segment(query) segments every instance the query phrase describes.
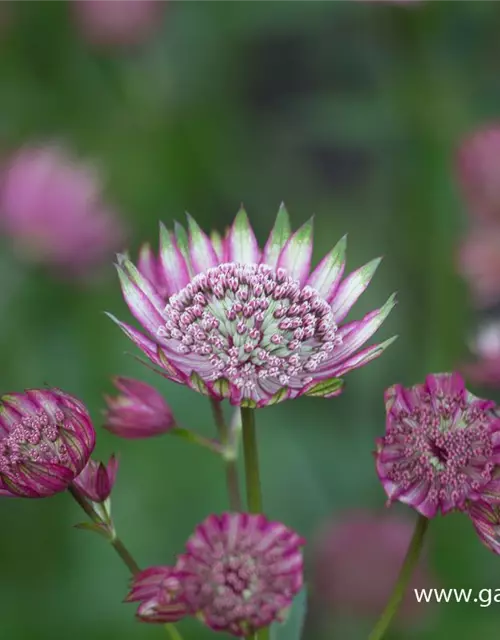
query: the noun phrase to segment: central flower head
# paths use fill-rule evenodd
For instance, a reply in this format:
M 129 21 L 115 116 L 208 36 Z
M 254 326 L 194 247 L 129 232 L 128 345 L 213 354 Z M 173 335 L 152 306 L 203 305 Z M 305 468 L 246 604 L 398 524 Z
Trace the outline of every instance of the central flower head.
M 312 226 L 310 222 L 291 235 L 287 211 L 282 207 L 264 250 L 260 250 L 245 212 L 241 209 L 224 239 L 214 233 L 210 239 L 190 217 L 188 234 L 178 225 L 173 234 L 162 226 L 160 256 L 156 258 L 147 245 L 142 249 L 138 269 L 124 256 L 120 256 L 118 268 L 124 296 L 132 312 L 151 337 L 140 334 L 134 328 L 117 321 L 125 332 L 170 379 L 218 399 L 229 398 L 233 405 L 256 407 L 303 395 L 330 397 L 341 392 L 343 374 L 367 363 L 382 353 L 390 341 L 358 351 L 380 326 L 394 305 L 394 296 L 380 309 L 367 314 L 362 320 L 340 325 L 373 276 L 379 260 L 373 261 L 342 280 L 345 263 L 345 238 L 310 272 L 312 249 Z
M 488 484 L 496 482 L 493 471 L 500 458 L 500 421 L 493 411 L 495 406 L 493 402 L 478 399 L 466 390 L 462 378 L 457 374 L 428 375 L 425 384 L 406 389 L 400 385 L 395 385 L 386 391 L 387 424 L 385 437 L 378 441 L 376 457 L 378 474 L 391 501 L 396 499 L 411 505 L 426 517 L 433 517 L 439 511 L 446 513 L 455 508 L 463 509 L 469 501 L 477 500 L 482 492 L 488 492 Z
M 192 611 L 214 630 L 226 631 L 237 636 L 246 636 L 283 618 L 293 598 L 302 588 L 302 555 L 299 548 L 305 542 L 298 534 L 279 523 L 267 521 L 263 515 L 237 514 L 211 515 L 199 526 L 186 545 L 187 553 L 179 557 L 176 567 L 183 575 L 182 583 L 183 597 Z
M 166 322 L 157 330 L 158 339 L 169 345 L 202 372 L 205 379 L 214 381 L 224 377 L 250 397 L 259 384 L 265 386 L 267 379 L 283 386 L 304 386 L 312 381 L 314 371 L 328 358 L 336 343 L 341 343 L 330 306 L 311 286 L 302 287 L 281 268 L 276 271 L 266 265 L 226 263 L 195 276 L 189 285 L 171 297 L 164 311 Z

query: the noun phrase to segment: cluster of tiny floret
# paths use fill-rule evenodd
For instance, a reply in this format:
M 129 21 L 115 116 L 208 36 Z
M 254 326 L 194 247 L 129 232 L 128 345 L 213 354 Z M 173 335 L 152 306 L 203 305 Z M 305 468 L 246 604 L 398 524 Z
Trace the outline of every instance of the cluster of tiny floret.
M 0 443 L 0 473 L 15 473 L 16 468 L 23 463 L 31 462 L 67 463 L 71 461 L 66 447 L 60 436 L 60 425 L 67 429 L 72 430 L 71 424 L 64 424 L 65 417 L 62 411 L 57 410 L 52 421 L 44 411 L 40 411 L 33 415 L 23 417 L 18 424 L 14 425 L 7 436 Z
M 272 378 L 285 387 L 293 377 L 299 377 L 303 384 L 312 381 L 312 374 L 340 341 L 330 305 L 310 286 L 301 287 L 299 282 L 287 276 L 284 268 L 275 270 L 266 265 L 225 263 L 196 275 L 186 287 L 170 298 L 164 312 L 165 322 L 158 330 L 158 337 L 165 342 L 174 341 L 177 352 L 185 356 L 198 357 L 198 367 L 207 374 L 205 379 L 214 380 L 224 377 L 240 388 L 252 389 L 261 380 Z
M 392 419 L 385 438 L 385 445 L 395 445 L 400 447 L 400 457 L 390 468 L 388 474 L 389 479 L 406 491 L 417 481 L 428 481 L 430 485 L 428 499 L 435 503 L 450 500 L 454 503 L 461 503 L 471 492 L 480 490 L 491 478 L 494 465 L 491 461 L 493 450 L 489 426 L 492 418 L 484 411 L 475 406 L 469 406 L 461 395 L 447 396 L 439 393 L 432 398 L 429 394 L 420 396 L 421 404 L 411 411 L 401 410 L 391 413 Z

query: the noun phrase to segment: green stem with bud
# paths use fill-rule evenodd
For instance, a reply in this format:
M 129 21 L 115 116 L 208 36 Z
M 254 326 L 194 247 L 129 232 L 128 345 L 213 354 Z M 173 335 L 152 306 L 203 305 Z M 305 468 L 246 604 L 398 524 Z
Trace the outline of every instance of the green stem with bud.
M 253 409 L 247 408 L 241 408 L 241 413 L 245 470 L 246 483 L 247 503 L 248 509 L 250 513 L 261 513 L 263 508 L 257 442 L 255 423 L 255 414 Z M 254 634 L 247 636 L 246 640 L 270 640 L 270 632 L 269 628 L 265 628 Z
M 406 591 L 414 569 L 418 562 L 422 548 L 425 535 L 429 522 L 427 518 L 419 514 L 411 541 L 397 580 L 385 609 L 371 633 L 368 640 L 381 640 L 384 636 L 398 610 Z
M 102 525 L 107 528 L 107 535 L 106 537 L 129 570 L 133 576 L 140 572 L 139 566 L 125 545 L 116 534 L 114 529 L 109 528 L 108 523 L 104 522 L 93 506 L 92 502 L 88 500 L 81 493 L 75 485 L 70 485 L 68 490 L 71 495 L 92 521 L 97 525 Z M 177 628 L 172 624 L 166 624 L 165 629 L 172 640 L 183 640 L 181 635 Z
M 215 423 L 218 431 L 220 442 L 222 446 L 225 466 L 226 480 L 230 507 L 231 511 L 242 512 L 242 504 L 236 458 L 231 456 L 225 456 L 224 451 L 227 451 L 231 444 L 230 439 L 230 431 L 223 415 L 221 402 L 211 398 L 211 405 Z

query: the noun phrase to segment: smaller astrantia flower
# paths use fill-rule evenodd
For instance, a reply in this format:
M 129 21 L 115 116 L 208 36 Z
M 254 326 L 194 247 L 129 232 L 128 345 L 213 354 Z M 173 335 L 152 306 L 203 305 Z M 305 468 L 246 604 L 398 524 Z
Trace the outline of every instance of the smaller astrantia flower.
M 341 393 L 343 375 L 377 358 L 394 339 L 362 348 L 380 327 L 396 303 L 393 295 L 381 308 L 369 312 L 363 319 L 344 323 L 349 311 L 368 286 L 380 261 L 374 260 L 344 278 L 346 239 L 342 238 L 311 272 L 313 243 L 312 220 L 292 234 L 286 209 L 282 206 L 264 249 L 260 249 L 245 211 L 241 208 L 224 239 L 215 233 L 209 238 L 192 218 L 188 217 L 188 233 L 178 224 L 173 232 L 161 225 L 159 257 L 147 246 L 142 249 L 137 267 L 125 256 L 119 256 L 118 271 L 124 297 L 132 313 L 145 330 L 147 335 L 113 318 L 127 335 L 168 378 L 218 400 L 229 399 L 231 404 L 256 408 L 304 395 L 332 397 Z
M 124 602 L 140 602 L 136 615 L 142 622 L 161 623 L 167 623 L 176 622 L 190 613 L 183 599 L 181 585 L 183 573 L 176 571 L 173 567 L 163 566 L 155 566 L 142 571 L 134 576 L 131 589 Z
M 11 393 L 0 398 L 0 495 L 39 498 L 49 496 L 67 489 L 71 483 L 83 470 L 89 459 L 95 445 L 95 432 L 88 413 L 82 402 L 58 389 L 32 389 L 22 393 Z
M 411 506 L 428 518 L 433 517 L 439 512 L 445 514 L 454 509 L 464 509 L 470 501 L 479 500 L 484 493 L 496 493 L 498 489 L 498 480 L 494 471 L 500 460 L 500 419 L 495 415 L 495 402 L 477 398 L 466 390 L 462 377 L 458 373 L 428 375 L 425 382 L 408 389 L 400 385 L 391 386 L 385 393 L 387 419 L 385 436 L 377 441 L 376 469 L 390 502 L 398 500 Z
M 159 392 L 151 386 L 143 382 L 134 379 L 123 377 L 116 377 L 113 382 L 122 395 L 115 397 L 104 396 L 109 409 L 105 413 L 105 421 L 104 428 L 116 435 L 129 439 L 147 438 L 169 432 L 176 426 L 172 411 Z
M 469 509 L 468 512 L 476 531 L 481 541 L 493 552 L 500 555 L 500 504 L 491 504 L 486 501 L 480 501 L 472 504 Z
M 473 132 L 463 140 L 457 154 L 457 171 L 458 181 L 467 203 L 470 214 L 483 222 L 500 222 L 500 123 L 492 123 Z
M 101 462 L 91 459 L 73 483 L 83 495 L 93 502 L 100 503 L 105 502 L 110 495 L 114 485 L 118 468 L 118 460 L 113 454 L 106 466 Z
M 297 533 L 280 523 L 268 521 L 263 515 L 240 513 L 227 513 L 219 516 L 213 514 L 198 526 L 186 545 L 186 553 L 178 558 L 175 570 L 183 572 L 182 585 L 183 596 L 190 610 L 209 627 L 217 631 L 224 631 L 238 637 L 249 636 L 274 622 L 283 620 L 294 596 L 301 590 L 303 582 L 303 560 L 300 548 L 305 542 Z

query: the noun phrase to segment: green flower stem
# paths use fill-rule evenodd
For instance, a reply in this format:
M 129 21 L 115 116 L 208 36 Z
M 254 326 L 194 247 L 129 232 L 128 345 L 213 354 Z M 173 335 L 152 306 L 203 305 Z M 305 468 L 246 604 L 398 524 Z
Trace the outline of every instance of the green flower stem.
M 140 572 L 139 566 L 120 538 L 117 537 L 115 533 L 110 533 L 108 539 L 111 544 L 133 576 Z M 95 510 L 91 502 L 82 495 L 76 486 L 70 484 L 68 491 L 78 504 L 95 524 L 106 524 Z M 177 628 L 172 624 L 166 624 L 165 629 L 172 640 L 183 640 L 181 635 Z
M 260 479 L 258 455 L 257 442 L 255 426 L 255 417 L 254 410 L 249 408 L 241 408 L 241 412 L 245 469 L 246 482 L 247 502 L 248 509 L 250 513 L 262 513 L 262 500 Z
M 411 541 L 397 580 L 385 609 L 375 626 L 370 635 L 368 640 L 381 640 L 384 636 L 401 603 L 415 567 L 418 561 L 429 522 L 427 518 L 419 514 Z
M 241 413 L 246 482 L 247 502 L 249 513 L 261 513 L 263 508 L 262 503 L 262 496 L 260 478 L 258 454 L 257 442 L 255 426 L 255 414 L 253 409 L 247 408 L 241 408 Z M 270 630 L 268 628 L 259 630 L 256 634 L 247 635 L 246 640 L 270 640 Z
M 175 625 L 171 623 L 169 623 L 164 625 L 164 627 L 167 632 L 172 640 L 182 640 L 182 637 L 180 633 Z
M 229 458 L 225 458 L 224 463 L 225 463 L 226 483 L 228 492 L 230 508 L 233 511 L 242 512 L 242 503 L 239 482 L 238 472 L 236 459 Z M 224 419 L 221 402 L 211 398 L 211 403 L 214 419 L 218 432 L 220 441 L 224 449 L 230 444 L 230 433 L 227 425 Z
M 117 536 L 110 533 L 108 540 L 129 570 L 134 575 L 140 572 L 140 568 L 122 541 Z M 68 490 L 71 495 L 94 523 L 99 524 L 103 524 L 103 522 L 99 515 L 97 514 L 92 505 L 78 490 L 74 485 L 71 485 Z

